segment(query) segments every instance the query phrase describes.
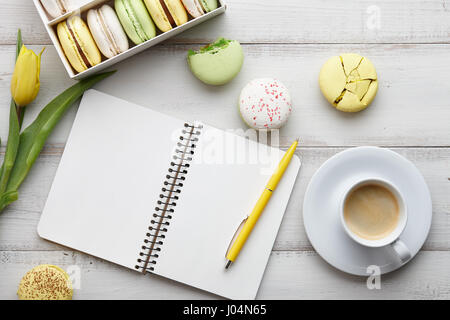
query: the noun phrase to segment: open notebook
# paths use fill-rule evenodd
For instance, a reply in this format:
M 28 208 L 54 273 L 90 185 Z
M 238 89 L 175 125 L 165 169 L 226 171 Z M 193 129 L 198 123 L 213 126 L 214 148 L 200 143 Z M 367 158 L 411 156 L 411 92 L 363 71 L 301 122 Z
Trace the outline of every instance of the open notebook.
M 140 272 L 157 274 L 232 299 L 254 299 L 256 295 L 300 166 L 300 160 L 295 156 L 238 258 L 230 269 L 225 270 L 225 253 L 237 227 L 254 206 L 284 152 L 200 123 L 189 124 L 183 121 L 90 89 L 84 95 L 39 224 L 38 233 L 43 238 L 101 258 Z

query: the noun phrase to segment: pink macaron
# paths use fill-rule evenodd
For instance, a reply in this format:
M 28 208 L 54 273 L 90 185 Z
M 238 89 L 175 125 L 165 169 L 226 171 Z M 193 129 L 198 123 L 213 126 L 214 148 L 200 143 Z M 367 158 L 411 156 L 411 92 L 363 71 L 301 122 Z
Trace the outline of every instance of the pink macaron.
M 268 78 L 254 79 L 246 85 L 241 92 L 239 102 L 240 114 L 247 125 L 255 129 L 278 129 L 285 125 L 289 118 L 292 112 L 292 103 L 290 94 L 286 86 L 276 79 Z

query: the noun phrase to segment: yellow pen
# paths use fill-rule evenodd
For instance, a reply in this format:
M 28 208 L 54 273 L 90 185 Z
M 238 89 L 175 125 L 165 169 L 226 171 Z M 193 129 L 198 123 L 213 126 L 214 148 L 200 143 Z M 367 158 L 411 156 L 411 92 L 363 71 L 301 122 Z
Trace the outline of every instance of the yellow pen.
M 294 154 L 298 145 L 298 138 L 291 146 L 280 161 L 277 169 L 270 179 L 251 213 L 243 222 L 244 224 L 240 226 L 240 230 L 237 236 L 234 237 L 226 254 L 227 263 L 225 267 L 227 270 L 236 259 L 249 236 L 260 216 L 267 204 L 282 177 Z

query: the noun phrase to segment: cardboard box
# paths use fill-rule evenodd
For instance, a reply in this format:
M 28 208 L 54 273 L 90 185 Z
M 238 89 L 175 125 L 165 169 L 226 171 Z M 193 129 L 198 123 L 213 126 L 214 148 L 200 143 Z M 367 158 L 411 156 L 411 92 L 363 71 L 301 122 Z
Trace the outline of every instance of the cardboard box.
M 86 21 L 87 11 L 92 8 L 98 7 L 104 4 L 108 4 L 114 7 L 114 1 L 108 0 L 77 0 L 79 8 L 57 18 L 53 19 L 49 16 L 41 4 L 39 0 L 33 0 L 50 37 L 69 75 L 73 79 L 80 79 L 96 73 L 115 64 L 155 45 L 184 31 L 189 29 L 220 14 L 224 13 L 226 9 L 226 5 L 223 0 L 218 0 L 220 5 L 217 9 L 202 16 L 194 19 L 192 18 L 185 24 L 177 27 L 167 32 L 163 33 L 158 30 L 156 37 L 138 45 L 134 45 L 130 39 L 130 49 L 112 58 L 108 59 L 104 57 L 101 63 L 82 72 L 78 73 L 72 68 L 63 51 L 56 33 L 56 27 L 58 23 L 65 20 L 72 15 L 80 15 Z

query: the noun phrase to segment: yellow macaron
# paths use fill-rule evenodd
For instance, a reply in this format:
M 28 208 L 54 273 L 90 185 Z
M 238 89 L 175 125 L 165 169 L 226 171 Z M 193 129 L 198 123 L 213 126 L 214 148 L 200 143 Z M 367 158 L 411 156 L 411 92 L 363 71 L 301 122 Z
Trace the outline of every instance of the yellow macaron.
M 73 16 L 57 25 L 57 32 L 60 43 L 67 58 L 74 69 L 78 72 L 82 72 L 100 63 L 101 61 L 101 55 L 87 26 L 83 20 L 78 16 Z
M 72 283 L 67 273 L 62 269 L 53 265 L 44 264 L 36 267 L 27 272 L 21 281 L 17 293 L 20 300 L 71 300 L 73 295 L 73 290 Z
M 144 0 L 148 10 L 158 28 L 163 32 L 167 32 L 173 28 L 182 25 L 188 21 L 188 16 L 186 11 L 183 5 L 180 0 Z
M 347 53 L 330 58 L 323 66 L 320 72 L 319 79 L 319 85 L 323 94 L 330 104 L 340 111 L 349 112 L 358 112 L 368 107 L 375 97 L 378 89 L 378 80 L 375 68 L 369 59 L 353 53 Z

